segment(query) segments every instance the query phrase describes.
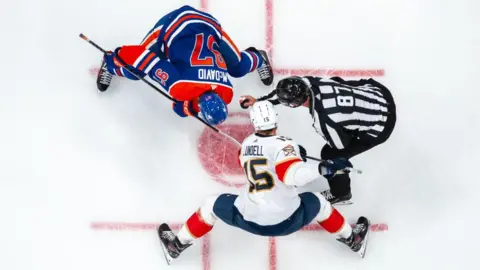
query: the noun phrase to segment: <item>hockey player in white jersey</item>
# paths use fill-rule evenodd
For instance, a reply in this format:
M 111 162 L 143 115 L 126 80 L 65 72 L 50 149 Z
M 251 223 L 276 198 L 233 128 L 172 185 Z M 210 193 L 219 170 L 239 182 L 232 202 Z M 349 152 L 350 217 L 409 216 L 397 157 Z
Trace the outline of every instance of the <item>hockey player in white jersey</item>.
M 167 224 L 160 224 L 158 232 L 166 259 L 169 264 L 176 258 L 197 239 L 208 233 L 219 219 L 230 225 L 260 236 L 284 236 L 295 232 L 315 220 L 328 232 L 336 236 L 337 240 L 345 244 L 363 257 L 365 253 L 366 244 L 370 223 L 366 217 L 360 217 L 353 229 L 344 218 L 320 193 L 306 192 L 301 194 L 297 193 L 296 186 L 302 186 L 322 176 L 329 176 L 353 166 L 348 160 L 342 158 L 324 161 L 319 164 L 306 163 L 302 161 L 298 145 L 290 139 L 285 137 L 276 135 L 277 125 L 277 114 L 269 101 L 261 101 L 254 104 L 251 109 L 250 116 L 256 132 L 245 139 L 242 144 L 239 159 L 244 169 L 248 180 L 248 184 L 240 195 L 228 194 L 222 194 L 211 197 L 194 213 L 190 217 L 175 236 Z

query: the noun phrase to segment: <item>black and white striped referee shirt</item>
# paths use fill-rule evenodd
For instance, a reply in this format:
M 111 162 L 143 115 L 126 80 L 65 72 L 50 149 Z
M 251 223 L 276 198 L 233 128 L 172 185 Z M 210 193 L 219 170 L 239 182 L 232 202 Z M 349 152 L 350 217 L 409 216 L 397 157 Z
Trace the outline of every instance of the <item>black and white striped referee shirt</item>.
M 338 77 L 328 79 L 326 78 L 304 77 L 305 82 L 311 87 L 313 98 L 310 104 L 310 111 L 313 121 L 313 126 L 317 132 L 323 137 L 332 148 L 343 149 L 347 146 L 354 137 L 361 139 L 374 140 L 381 135 L 385 128 L 386 122 L 390 113 L 395 113 L 395 107 L 392 96 L 387 88 L 373 79 L 364 80 L 346 81 Z M 272 100 L 273 104 L 278 104 L 278 100 Z M 268 95 L 269 99 L 274 95 Z

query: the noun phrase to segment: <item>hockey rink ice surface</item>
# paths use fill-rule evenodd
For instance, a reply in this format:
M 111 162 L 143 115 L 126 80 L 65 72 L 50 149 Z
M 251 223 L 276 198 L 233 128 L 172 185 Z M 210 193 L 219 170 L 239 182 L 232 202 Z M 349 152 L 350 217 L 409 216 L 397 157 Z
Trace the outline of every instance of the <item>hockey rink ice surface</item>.
M 225 270 L 248 269 L 270 270 L 367 269 L 478 269 L 478 225 L 480 221 L 478 164 L 480 119 L 478 79 L 480 75 L 480 2 L 472 0 L 416 0 L 394 1 L 372 0 L 241 0 L 178 1 L 126 0 L 43 1 L 21 0 L 2 3 L 2 83 L 0 98 L 0 219 L 0 270 L 157 270 L 166 269 L 197 270 Z M 160 222 L 168 222 L 177 229 L 211 194 L 240 192 L 245 180 L 235 162 L 236 148 L 222 138 L 211 133 L 195 119 L 180 119 L 173 112 L 169 101 L 142 83 L 116 78 L 107 93 L 96 93 L 95 78 L 102 54 L 77 36 L 82 32 L 103 47 L 111 50 L 121 45 L 138 43 L 161 16 L 185 3 L 209 12 L 218 19 L 241 50 L 253 46 L 268 50 L 275 69 L 276 80 L 287 75 L 340 76 L 346 79 L 374 78 L 391 89 L 397 105 L 398 120 L 394 133 L 386 143 L 352 159 L 353 164 L 364 171 L 362 175 L 352 174 L 353 205 L 337 207 L 353 224 L 359 215 L 366 215 L 373 223 L 366 256 L 363 260 L 314 224 L 292 235 L 279 238 L 258 237 L 219 222 L 209 234 L 187 250 L 169 267 L 165 262 L 155 229 Z M 307 108 L 279 108 L 280 134 L 291 137 L 308 150 L 309 155 L 318 156 L 325 141 L 313 130 Z M 246 112 L 236 102 L 243 93 L 258 96 L 269 93 L 274 87 L 264 87 L 255 73 L 234 81 L 235 93 L 228 121 L 220 128 L 241 141 L 251 131 Z M 319 181 L 302 189 L 320 191 L 327 187 Z

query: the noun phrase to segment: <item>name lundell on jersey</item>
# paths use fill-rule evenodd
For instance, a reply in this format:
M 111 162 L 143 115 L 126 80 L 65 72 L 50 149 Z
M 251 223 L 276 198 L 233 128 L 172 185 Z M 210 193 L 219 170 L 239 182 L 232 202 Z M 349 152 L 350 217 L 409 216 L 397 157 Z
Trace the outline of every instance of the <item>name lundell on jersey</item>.
M 229 73 L 216 70 L 208 69 L 199 69 L 198 72 L 198 77 L 203 80 L 212 80 L 221 82 L 226 83 L 228 82 L 228 74 Z
M 248 145 L 246 146 L 245 146 L 243 155 L 246 156 L 263 156 L 263 146 L 255 145 Z

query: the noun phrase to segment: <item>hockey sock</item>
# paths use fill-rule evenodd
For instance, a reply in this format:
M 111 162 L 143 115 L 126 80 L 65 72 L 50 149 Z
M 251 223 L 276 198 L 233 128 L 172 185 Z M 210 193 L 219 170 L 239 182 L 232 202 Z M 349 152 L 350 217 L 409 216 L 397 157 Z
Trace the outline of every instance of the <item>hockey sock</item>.
M 260 67 L 263 63 L 263 59 L 261 55 L 256 51 L 250 50 L 241 51 L 240 55 L 240 59 L 235 57 L 233 61 L 227 61 L 228 73 L 232 76 L 236 78 L 242 77 L 249 73 L 254 71 Z
M 325 230 L 334 235 L 337 235 L 343 238 L 349 238 L 352 233 L 352 229 L 341 214 L 334 208 L 332 206 L 332 210 L 331 213 L 328 218 L 320 222 L 321 221 L 318 222 Z
M 242 54 L 242 58 L 246 56 L 248 60 L 245 61 L 251 62 L 250 63 L 250 72 L 254 71 L 255 70 L 260 67 L 263 63 L 263 59 L 261 55 L 256 51 L 250 50 L 246 49 L 248 50 L 243 51 Z
M 205 221 L 201 214 L 201 210 L 200 209 L 192 215 L 187 221 L 184 225 L 179 232 L 177 236 L 182 244 L 186 244 L 192 242 L 193 240 L 201 237 L 208 233 L 214 226 Z

